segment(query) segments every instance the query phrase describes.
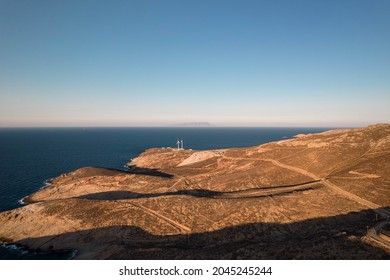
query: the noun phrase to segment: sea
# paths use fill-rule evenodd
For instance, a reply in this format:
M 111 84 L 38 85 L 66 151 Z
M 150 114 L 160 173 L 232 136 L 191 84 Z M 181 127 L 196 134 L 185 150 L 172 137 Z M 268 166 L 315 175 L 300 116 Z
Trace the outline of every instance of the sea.
M 125 164 L 147 149 L 154 147 L 175 147 L 178 139 L 183 140 L 184 148 L 196 150 L 219 149 L 233 147 L 246 147 L 258 145 L 269 142 L 292 138 L 298 134 L 316 133 L 331 129 L 332 128 L 227 128 L 209 127 L 205 128 L 182 127 L 178 128 L 0 128 L 0 212 L 22 207 L 21 199 L 45 186 L 47 180 L 82 167 L 89 166 L 107 167 L 126 170 Z M 30 252 L 25 249 L 12 244 L 4 245 L 0 246 L 0 259 L 67 259 L 73 256 L 75 252 Z

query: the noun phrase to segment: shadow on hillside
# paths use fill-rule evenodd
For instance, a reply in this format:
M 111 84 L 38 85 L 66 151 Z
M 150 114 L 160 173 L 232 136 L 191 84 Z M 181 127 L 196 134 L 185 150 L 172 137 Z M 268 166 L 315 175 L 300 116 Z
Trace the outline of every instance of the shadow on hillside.
M 156 176 L 166 178 L 172 178 L 174 175 L 163 172 L 157 170 L 159 169 L 146 168 L 142 168 L 135 166 L 129 166 L 127 170 L 123 170 L 112 168 L 103 167 L 95 166 L 89 166 L 80 168 L 68 174 L 67 178 L 74 179 L 74 178 L 78 179 L 97 176 L 114 176 L 130 174 L 138 174 L 150 176 Z M 49 184 L 52 180 L 48 180 Z
M 216 197 L 224 193 L 223 192 L 219 192 L 200 189 L 195 189 L 191 190 L 181 190 L 172 192 L 158 193 L 146 193 L 148 194 L 126 191 L 110 191 L 98 193 L 95 193 L 84 195 L 77 198 L 80 198 L 96 200 L 117 200 L 130 199 L 145 198 L 149 198 L 165 196 L 175 196 L 186 195 L 196 197 L 205 197 L 209 198 Z
M 362 242 L 361 237 L 365 235 L 367 226 L 372 226 L 376 223 L 374 211 L 369 210 L 358 212 L 353 212 L 346 214 L 329 217 L 311 219 L 288 224 L 272 223 L 257 223 L 232 226 L 209 232 L 168 236 L 153 235 L 138 227 L 132 226 L 112 226 L 80 231 L 63 233 L 59 235 L 48 236 L 37 238 L 28 238 L 20 241 L 21 244 L 32 245 L 43 250 L 59 250 L 77 248 L 79 252 L 76 258 L 85 259 L 389 259 L 389 253 L 384 250 Z
M 174 175 L 164 172 L 159 171 L 158 169 L 152 168 L 143 168 L 132 165 L 133 166 L 128 166 L 128 171 L 126 171 L 127 173 L 134 174 L 144 175 L 151 176 L 155 176 L 165 178 L 169 178 L 169 179 L 174 177 Z
M 318 181 L 311 181 L 303 183 L 287 185 L 256 188 L 250 188 L 242 190 L 228 191 L 224 192 L 220 191 L 214 191 L 203 189 L 196 189 L 182 190 L 160 193 L 140 193 L 128 191 L 111 191 L 89 194 L 78 197 L 79 198 L 98 200 L 120 200 L 127 199 L 150 198 L 166 196 L 180 196 L 185 195 L 200 198 L 224 198 L 228 199 L 245 198 L 255 198 L 269 196 L 283 195 L 290 193 L 307 190 L 308 189 L 316 188 L 319 186 L 312 186 L 300 189 L 289 190 L 290 187 L 299 186 L 306 186 L 318 182 Z

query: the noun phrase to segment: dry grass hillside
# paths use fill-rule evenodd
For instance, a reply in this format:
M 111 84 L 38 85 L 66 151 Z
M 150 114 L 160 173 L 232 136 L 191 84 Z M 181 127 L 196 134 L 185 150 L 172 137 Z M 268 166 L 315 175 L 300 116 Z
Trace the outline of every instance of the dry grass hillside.
M 0 240 L 22 244 L 32 249 L 45 250 L 78 249 L 77 259 L 389 259 L 390 240 L 387 220 L 390 215 L 390 124 L 380 124 L 359 129 L 337 130 L 307 135 L 300 135 L 293 139 L 270 143 L 254 147 L 204 151 L 151 148 L 128 164 L 129 172 L 95 167 L 85 167 L 53 179 L 50 186 L 41 190 L 25 199 L 27 205 L 18 209 L 0 213 Z

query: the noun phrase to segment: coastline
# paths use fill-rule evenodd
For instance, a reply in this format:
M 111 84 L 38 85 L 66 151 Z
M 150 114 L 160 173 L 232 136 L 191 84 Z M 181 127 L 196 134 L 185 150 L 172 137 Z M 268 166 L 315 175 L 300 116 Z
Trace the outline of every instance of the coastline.
M 23 199 L 24 207 L 0 213 L 0 222 L 5 226 L 0 229 L 1 239 L 10 246 L 14 245 L 45 252 L 53 251 L 57 252 L 69 247 L 77 249 L 76 259 L 90 259 L 149 258 L 158 254 L 158 259 L 171 258 L 184 258 L 188 255 L 194 258 L 212 258 L 208 249 L 211 245 L 221 258 L 227 258 L 243 249 L 233 244 L 244 244 L 245 254 L 241 257 L 262 259 L 271 257 L 274 251 L 262 245 L 272 241 L 281 250 L 286 247 L 304 248 L 305 253 L 300 257 L 323 258 L 322 252 L 330 242 L 337 242 L 338 249 L 331 255 L 343 259 L 355 254 L 354 242 L 361 242 L 363 247 L 359 247 L 358 256 L 369 259 L 382 258 L 387 254 L 375 247 L 368 247 L 365 225 L 370 225 L 375 212 L 387 214 L 388 200 L 380 192 L 368 187 L 389 175 L 383 165 L 388 156 L 387 152 L 390 126 L 376 127 L 311 134 L 292 139 L 269 142 L 258 146 L 205 150 L 183 150 L 156 148 L 147 149 L 127 164 L 127 171 L 98 167 L 84 167 L 48 180 L 43 188 Z M 324 223 L 332 230 L 329 234 L 315 234 L 322 228 Z M 358 169 L 350 165 L 351 159 L 356 161 L 367 170 Z M 368 145 L 376 148 L 371 148 L 372 156 L 364 158 Z M 349 185 L 350 181 L 354 183 L 354 190 Z M 312 228 L 313 232 L 306 232 L 306 228 Z M 371 139 L 366 135 L 378 135 Z M 344 235 L 346 223 L 349 229 Z M 288 259 L 290 253 L 283 251 Z
M 33 193 L 24 197 L 19 200 L 18 199 L 18 204 L 23 205 L 27 205 L 33 203 L 33 201 L 30 201 L 29 198 L 30 196 L 34 194 L 35 193 Z M 55 178 L 52 178 L 48 179 L 43 182 L 44 184 L 43 186 L 39 188 L 38 192 L 43 189 L 50 187 L 52 185 L 51 181 Z
M 29 129 L 20 129 L 17 134 L 14 130 L 2 135 L 0 145 L 6 149 L 2 151 L 2 163 L 6 164 L 0 175 L 0 191 L 3 195 L 2 200 L 1 211 L 11 210 L 24 205 L 22 200 L 40 189 L 47 178 L 52 178 L 88 165 L 99 166 L 104 166 L 121 169 L 130 159 L 138 156 L 147 149 L 154 147 L 166 147 L 174 145 L 177 135 L 185 140 L 185 146 L 197 150 L 205 150 L 239 146 L 246 147 L 277 140 L 286 135 L 290 138 L 295 134 L 300 133 L 323 131 L 323 128 L 302 128 L 286 129 L 248 128 L 244 129 L 226 128 L 204 130 L 195 128 L 190 130 L 179 128 L 145 129 L 121 128 L 116 130 L 96 129 L 88 129 L 81 134 L 77 129 L 58 130 L 54 129 L 41 130 Z M 28 139 L 36 139 L 36 145 L 19 145 L 20 141 L 28 141 Z M 69 137 L 81 145 L 72 146 L 69 141 L 63 141 Z M 53 158 L 53 152 L 62 156 Z M 23 154 L 23 158 L 16 158 L 19 153 Z M 233 134 L 238 134 L 234 137 L 226 137 Z M 106 138 L 107 133 L 112 136 Z M 46 144 L 48 138 L 52 140 Z M 149 137 L 153 134 L 157 137 Z M 46 143 L 45 146 L 38 143 Z
M 53 259 L 54 260 L 62 259 L 67 260 L 71 260 L 76 257 L 78 253 L 78 249 L 64 250 L 46 250 L 48 251 L 40 250 L 35 250 L 31 249 L 24 245 L 19 243 L 9 242 L 5 242 L 0 240 L 0 246 L 6 250 L 8 254 L 8 258 L 4 258 L 10 260 L 12 256 L 16 260 L 37 260 L 35 259 L 49 260 Z M 2 256 L 0 253 L 0 257 Z M 1 259 L 3 259 L 4 256 Z

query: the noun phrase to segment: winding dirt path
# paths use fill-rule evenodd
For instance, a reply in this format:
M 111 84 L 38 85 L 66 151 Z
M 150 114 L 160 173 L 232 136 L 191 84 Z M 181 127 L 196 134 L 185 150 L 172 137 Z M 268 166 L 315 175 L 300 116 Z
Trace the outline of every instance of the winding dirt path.
M 276 166 L 296 172 L 309 177 L 317 181 L 319 181 L 339 194 L 349 199 L 359 203 L 371 209 L 382 216 L 382 217 L 386 217 L 390 216 L 390 211 L 383 209 L 379 209 L 383 206 L 371 202 L 360 197 L 356 195 L 342 189 L 324 178 L 321 178 L 318 176 L 301 168 L 285 164 L 273 159 L 244 158 L 240 157 L 239 158 L 229 157 L 224 158 L 230 159 L 253 160 L 263 161 L 270 162 Z
M 290 193 L 298 191 L 302 191 L 321 187 L 319 179 L 318 181 L 305 182 L 305 183 L 288 186 L 275 187 L 259 188 L 254 188 L 243 190 L 227 192 L 221 194 L 214 197 L 215 198 L 229 199 L 248 198 L 253 198 L 260 197 L 277 195 Z
M 380 207 L 383 207 L 362 198 L 356 195 L 346 191 L 337 186 L 324 178 L 320 178 L 320 177 L 304 169 L 284 164 L 276 160 L 270 159 L 262 159 L 240 158 L 236 159 L 257 160 L 272 162 L 276 166 L 300 173 L 309 177 L 315 180 L 319 180 L 321 183 L 335 191 L 337 193 L 349 199 L 359 203 L 371 209 L 387 220 L 378 223 L 372 228 L 368 230 L 367 235 L 370 238 L 390 248 L 390 242 L 382 238 L 379 234 L 383 226 L 389 223 L 390 211 L 389 211 Z
M 146 212 L 147 213 L 159 219 L 164 221 L 180 231 L 184 233 L 188 233 L 192 231 L 191 230 L 190 228 L 175 221 L 170 219 L 151 209 L 141 205 L 131 202 L 126 201 L 125 203 L 129 204 L 137 208 L 139 208 Z

